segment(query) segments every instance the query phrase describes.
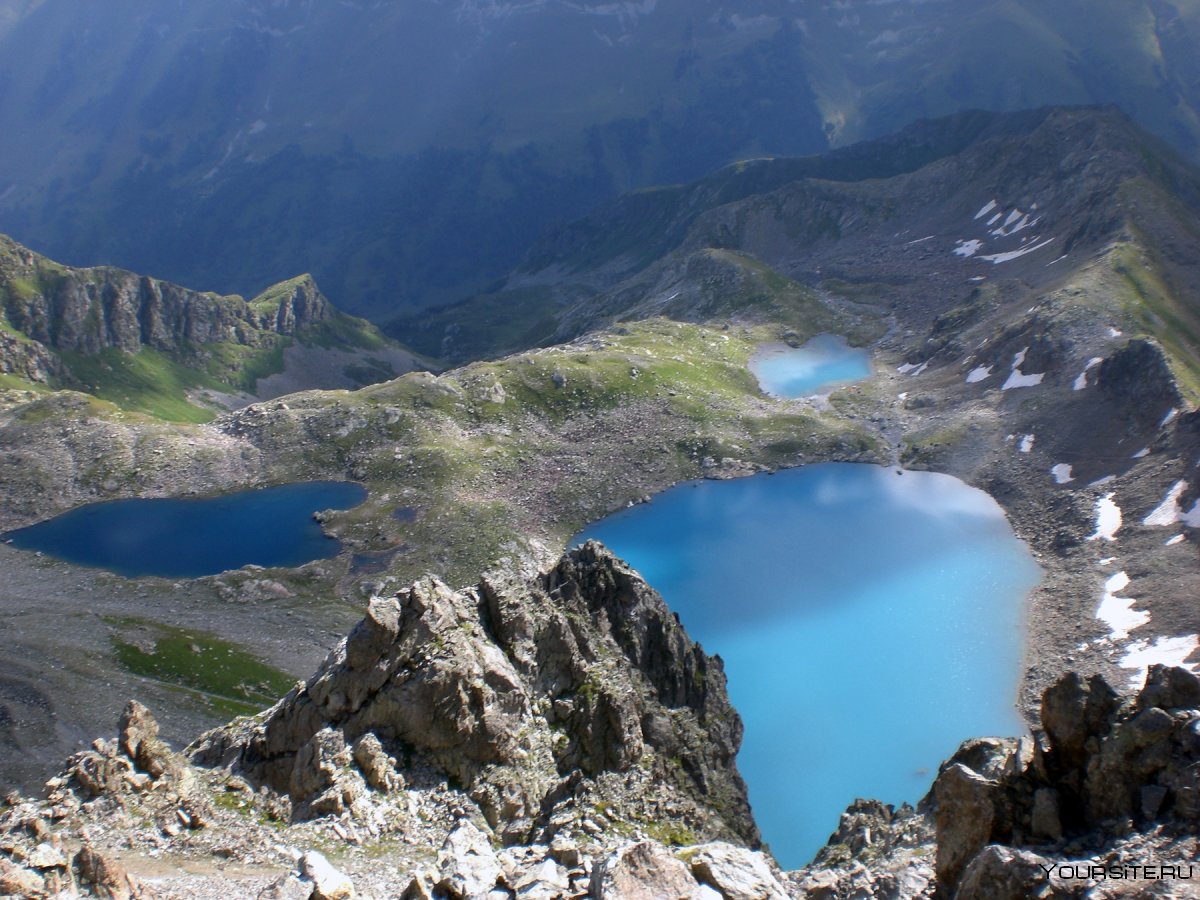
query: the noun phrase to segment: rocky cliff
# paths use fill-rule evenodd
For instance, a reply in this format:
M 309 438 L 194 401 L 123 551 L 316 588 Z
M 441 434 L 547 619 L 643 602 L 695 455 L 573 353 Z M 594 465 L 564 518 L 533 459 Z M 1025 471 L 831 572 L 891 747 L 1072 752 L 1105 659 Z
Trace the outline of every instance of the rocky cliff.
M 1120 696 L 1100 675 L 1086 679 L 1071 671 L 1043 693 L 1039 728 L 1033 738 L 969 740 L 941 767 L 933 788 L 917 809 L 894 810 L 874 802 L 859 802 L 843 816 L 841 827 L 802 878 L 810 895 L 835 899 L 853 896 L 930 896 L 963 900 L 1023 900 L 1030 897 L 1200 896 L 1200 867 L 1195 866 L 1200 803 L 1200 679 L 1185 669 L 1151 666 L 1144 687 L 1134 696 Z
M 328 320 L 335 311 L 308 275 L 277 285 L 251 301 L 190 290 L 158 279 L 108 267 L 77 269 L 61 266 L 0 235 L 0 303 L 9 328 L 53 351 L 72 351 L 93 354 L 111 346 L 132 354 L 145 347 L 165 352 L 177 351 L 193 345 L 227 342 L 258 347 L 271 335 L 293 335 L 300 329 Z
M 371 789 L 387 791 L 412 781 L 414 770 L 456 786 L 466 807 L 475 809 L 505 844 L 548 841 L 557 834 L 579 832 L 594 815 L 651 830 L 662 828 L 756 845 L 758 837 L 735 760 L 743 728 L 727 697 L 721 663 L 692 642 L 660 597 L 635 573 L 596 542 L 568 553 L 549 571 L 529 578 L 506 571 L 488 575 L 473 589 L 456 592 L 434 579 L 423 579 L 391 598 L 372 601 L 367 615 L 315 674 L 259 719 L 238 722 L 205 735 L 189 751 L 196 764 L 227 767 L 257 786 L 265 786 L 291 801 L 294 818 L 351 812 Z

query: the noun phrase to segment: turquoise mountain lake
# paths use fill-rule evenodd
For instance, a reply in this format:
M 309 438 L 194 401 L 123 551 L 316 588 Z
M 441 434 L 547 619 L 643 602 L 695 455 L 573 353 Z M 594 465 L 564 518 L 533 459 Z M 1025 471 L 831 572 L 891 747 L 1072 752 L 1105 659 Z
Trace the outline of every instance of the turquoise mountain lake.
M 1041 573 L 992 498 L 949 476 L 854 464 L 822 464 L 745 479 L 684 484 L 587 528 L 577 539 L 598 538 L 633 566 L 661 593 L 695 640 L 724 659 L 731 699 L 745 721 L 745 740 L 738 759 L 763 836 L 787 868 L 807 864 L 837 825 L 840 813 L 858 796 L 913 804 L 928 790 L 939 764 L 970 736 L 1025 734 L 1015 707 L 1022 651 L 1024 602 Z
M 795 398 L 809 396 L 868 377 L 871 373 L 870 354 L 865 350 L 850 347 L 843 338 L 833 335 L 820 335 L 796 349 L 769 350 L 754 358 L 749 365 L 765 392 L 778 397 Z
M 98 567 L 126 576 L 199 577 L 254 564 L 269 567 L 290 567 L 337 555 L 341 545 L 324 534 L 312 513 L 323 509 L 349 509 L 366 500 L 366 490 L 358 484 L 339 482 L 311 482 L 276 486 L 203 499 L 158 499 L 113 501 L 83 506 L 44 522 L 3 535 L 15 547 L 37 551 L 77 564 Z

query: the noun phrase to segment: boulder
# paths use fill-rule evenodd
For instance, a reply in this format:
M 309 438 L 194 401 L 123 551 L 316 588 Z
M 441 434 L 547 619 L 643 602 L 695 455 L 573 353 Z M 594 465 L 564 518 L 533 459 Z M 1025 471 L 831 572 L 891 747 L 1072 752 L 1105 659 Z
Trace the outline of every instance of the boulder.
M 106 900 L 152 900 L 154 895 L 129 874 L 121 864 L 111 857 L 86 845 L 75 855 L 74 866 L 80 885 L 91 889 L 94 894 Z
M 1156 664 L 1149 667 L 1144 687 L 1137 697 L 1138 709 L 1145 709 L 1153 707 L 1165 710 L 1183 709 L 1200 710 L 1200 677 L 1181 667 L 1168 667 Z
M 404 779 L 396 769 L 396 761 L 387 755 L 379 739 L 374 733 L 368 732 L 355 742 L 352 757 L 368 783 L 373 789 L 385 793 L 404 787 Z
M 1046 860 L 1030 852 L 991 844 L 977 854 L 962 874 L 955 900 L 1026 900 L 1033 897 L 1041 898 L 1067 895 L 1047 890 L 1048 877 L 1039 864 L 1048 864 Z
M 996 782 L 986 779 L 959 763 L 955 763 L 943 768 L 932 789 L 936 804 L 935 818 L 937 834 L 936 869 L 938 884 L 942 889 L 952 892 L 968 862 L 991 840 L 993 826 L 996 818 L 995 797 L 998 786 Z
M 126 706 L 120 718 L 118 744 L 120 751 L 132 761 L 136 767 L 156 779 L 160 777 L 178 765 L 170 748 L 158 738 L 158 725 L 150 710 L 132 699 Z
M 46 883 L 43 877 L 30 869 L 17 865 L 4 856 L 0 856 L 0 897 L 39 898 L 45 896 Z
M 700 887 L 689 873 L 688 867 L 661 845 L 648 841 L 626 846 L 601 862 L 593 879 L 592 891 L 597 900 L 692 900 Z
M 725 900 L 787 900 L 786 892 L 775 876 L 763 854 L 721 842 L 715 842 L 688 850 L 687 861 L 696 880 L 715 888 Z
M 495 887 L 503 869 L 487 836 L 477 827 L 468 820 L 459 823 L 447 837 L 438 855 L 440 878 L 436 888 L 455 898 L 472 898 L 485 895 Z
M 311 900 L 352 900 L 355 896 L 355 890 L 351 879 L 339 871 L 319 852 L 309 851 L 299 859 L 298 866 L 302 879 L 311 884 Z

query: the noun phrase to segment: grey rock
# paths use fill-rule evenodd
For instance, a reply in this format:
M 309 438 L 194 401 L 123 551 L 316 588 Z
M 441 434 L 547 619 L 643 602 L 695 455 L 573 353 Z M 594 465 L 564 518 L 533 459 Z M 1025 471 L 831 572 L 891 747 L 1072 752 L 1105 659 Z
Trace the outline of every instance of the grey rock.
M 148 708 L 132 699 L 125 708 L 120 719 L 118 745 L 120 750 L 140 769 L 157 779 L 180 764 L 168 746 L 158 738 L 158 725 Z
M 313 890 L 311 881 L 303 880 L 294 872 L 288 872 L 258 893 L 257 900 L 310 900 Z
M 1168 667 L 1156 664 L 1149 667 L 1144 687 L 1137 697 L 1138 708 L 1144 709 L 1155 707 L 1165 710 L 1182 709 L 1200 710 L 1200 678 L 1193 673 L 1180 667 Z
M 763 854 L 721 842 L 713 842 L 688 851 L 687 859 L 696 880 L 717 889 L 726 900 L 786 900 L 786 892 L 775 876 Z
M 1047 864 L 1046 860 L 1030 852 L 992 845 L 987 847 L 974 858 L 964 872 L 955 896 L 956 900 L 1027 900 L 1034 897 L 1066 896 L 1054 890 L 1045 890 L 1050 880 L 1038 863 Z
M 194 763 L 225 766 L 252 785 L 288 795 L 296 818 L 342 813 L 365 798 L 367 784 L 384 792 L 403 783 L 384 747 L 402 748 L 405 761 L 439 773 L 456 786 L 506 845 L 534 840 L 559 809 L 574 809 L 573 820 L 587 818 L 588 803 L 570 802 L 592 790 L 606 773 L 640 773 L 623 793 L 604 788 L 602 799 L 625 819 L 652 815 L 651 798 L 639 784 L 659 784 L 653 803 L 672 801 L 680 823 L 706 839 L 759 840 L 735 763 L 742 724 L 729 703 L 722 666 L 693 642 L 659 596 L 638 575 L 592 541 L 566 555 L 546 571 L 502 570 L 487 574 L 477 588 L 455 592 L 435 578 L 420 579 L 388 600 L 373 599 L 364 618 L 312 676 L 257 720 L 243 720 L 209 733 L 188 749 Z M 667 768 L 681 777 L 665 778 Z
M 436 888 L 456 898 L 471 898 L 484 896 L 495 887 L 503 869 L 486 835 L 470 822 L 461 822 L 449 835 L 439 853 L 440 880 Z
M 1062 840 L 1063 832 L 1059 810 L 1058 792 L 1052 788 L 1038 788 L 1034 794 L 1034 800 L 1030 823 L 1031 832 L 1036 837 L 1052 841 Z
M 697 891 L 698 885 L 689 873 L 687 866 L 662 846 L 651 842 L 642 842 L 622 848 L 601 862 L 594 878 L 593 892 L 597 900 L 691 900 Z
M 309 851 L 298 860 L 298 868 L 303 879 L 311 884 L 311 900 L 352 900 L 355 896 L 355 890 L 351 879 L 338 870 L 318 851 Z
M 936 871 L 939 885 L 946 890 L 953 890 L 968 862 L 990 841 L 996 818 L 995 799 L 998 786 L 996 782 L 986 779 L 962 765 L 955 763 L 944 768 L 937 778 L 932 791 L 937 806 L 936 817 L 937 838 Z

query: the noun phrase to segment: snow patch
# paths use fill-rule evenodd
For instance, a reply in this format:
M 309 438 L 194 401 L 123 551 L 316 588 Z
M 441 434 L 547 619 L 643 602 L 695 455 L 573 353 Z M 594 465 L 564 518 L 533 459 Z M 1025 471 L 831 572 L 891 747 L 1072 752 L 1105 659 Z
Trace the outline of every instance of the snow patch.
M 1148 623 L 1150 619 L 1149 613 L 1132 608 L 1135 600 L 1118 596 L 1119 592 L 1129 586 L 1131 580 L 1124 570 L 1111 576 L 1106 580 L 1102 599 L 1096 613 L 1096 618 L 1104 622 L 1110 628 L 1110 637 L 1114 640 L 1121 640 L 1128 637 L 1130 631 Z
M 960 239 L 957 246 L 954 248 L 953 253 L 964 258 L 968 258 L 973 256 L 982 248 L 983 244 L 982 240 L 974 239 L 966 241 Z
M 980 209 L 973 219 L 977 220 L 983 217 L 997 208 L 998 204 L 996 200 L 992 199 Z
M 1144 685 L 1148 668 L 1152 665 L 1176 666 L 1195 671 L 1195 665 L 1186 665 L 1185 660 L 1200 648 L 1200 635 L 1193 634 L 1179 637 L 1159 637 L 1152 643 L 1145 641 L 1135 641 L 1128 646 L 1125 654 L 1119 662 L 1120 667 L 1139 670 L 1130 678 L 1130 686 L 1137 689 Z
M 1110 475 L 1104 476 L 1089 483 L 1089 487 L 1100 487 L 1116 481 L 1116 475 Z
M 1026 375 L 1021 372 L 1020 368 L 1024 363 L 1029 348 L 1027 347 L 1016 353 L 1013 359 L 1010 374 L 1001 389 L 1005 391 L 1016 388 L 1037 386 L 1041 384 L 1045 373 L 1041 373 Z
M 1179 412 L 1178 408 L 1173 408 L 1166 414 L 1160 423 L 1160 428 L 1166 427 L 1168 425 L 1178 416 Z
M 1054 478 L 1056 483 L 1060 485 L 1069 483 L 1073 481 L 1074 477 L 1072 473 L 1072 465 L 1063 463 L 1060 463 L 1053 466 L 1050 471 Z
M 1030 453 L 1035 443 L 1035 434 L 1027 434 L 1022 437 L 1019 447 L 1019 451 L 1024 454 Z
M 1040 373 L 1025 375 L 1014 369 L 1002 387 L 1002 391 L 1006 391 L 1015 388 L 1030 387 L 1036 386 L 1041 384 L 1045 373 Z
M 977 383 L 991 376 L 991 366 L 981 366 L 972 370 L 966 377 L 966 383 Z
M 1110 338 L 1116 338 L 1122 336 L 1122 332 L 1115 328 L 1110 326 L 1108 330 Z
M 994 264 L 999 264 L 1013 260 L 1033 252 L 1053 242 L 1055 238 L 1051 237 L 1046 240 L 1024 246 L 1017 250 L 1003 253 L 982 256 L 981 259 L 991 262 Z
M 1164 542 L 1164 546 L 1173 546 L 1183 542 L 1185 540 L 1185 536 L 1181 533 L 1170 538 Z
M 1150 447 L 1146 447 L 1132 454 L 1131 459 L 1141 459 L 1149 455 L 1150 451 Z
M 1191 509 L 1185 512 L 1181 512 L 1179 518 L 1179 522 L 1188 527 L 1193 528 L 1200 528 L 1200 499 L 1197 499 L 1193 504 Z
M 1097 500 L 1095 505 L 1096 519 L 1096 530 L 1087 540 L 1094 540 L 1101 539 L 1107 541 L 1114 541 L 1116 535 L 1122 524 L 1122 512 L 1114 500 L 1115 493 L 1108 493 Z
M 1085 389 L 1088 385 L 1088 372 L 1097 365 L 1098 365 L 1104 360 L 1101 358 L 1091 358 L 1081 373 L 1075 380 L 1073 386 L 1073 390 L 1077 391 Z
M 1182 519 L 1182 511 L 1179 505 L 1179 499 L 1188 485 L 1185 481 L 1179 480 L 1168 491 L 1161 503 L 1143 519 L 1143 525 L 1165 527 L 1173 525 Z

